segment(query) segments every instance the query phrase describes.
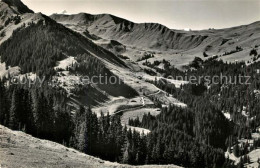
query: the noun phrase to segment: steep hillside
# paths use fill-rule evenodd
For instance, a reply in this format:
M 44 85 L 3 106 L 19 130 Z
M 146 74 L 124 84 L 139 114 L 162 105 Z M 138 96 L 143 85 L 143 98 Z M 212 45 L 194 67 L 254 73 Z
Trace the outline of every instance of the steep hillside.
M 0 27 L 8 24 L 15 16 L 20 15 L 26 13 L 33 13 L 33 11 L 31 10 L 19 0 L 1 0 L 0 3 Z
M 87 94 L 82 88 L 80 94 L 77 87 L 81 76 L 86 75 L 90 77 L 94 75 L 106 74 L 109 76 L 113 75 L 110 71 L 108 65 L 112 65 L 128 69 L 125 63 L 111 52 L 102 48 L 80 34 L 71 30 L 40 13 L 35 14 L 24 5 L 18 0 L 13 0 L 15 1 L 1 2 L 3 11 L 8 11 L 10 15 L 5 12 L 3 16 L 5 17 L 10 16 L 3 24 L 0 30 L 1 75 L 7 76 L 9 74 L 19 75 L 19 73 L 24 74 L 35 74 L 49 78 L 57 79 L 59 83 L 55 86 L 61 87 L 66 90 L 69 95 L 73 91 L 78 96 L 73 96 L 78 104 L 81 102 L 85 105 L 95 104 L 95 105 L 105 100 L 110 96 L 135 96 L 137 95 L 135 91 L 127 85 L 121 84 L 111 86 L 111 85 L 88 86 Z M 68 71 L 68 67 L 61 69 L 54 69 L 60 61 L 68 59 L 66 58 L 72 58 L 77 60 L 77 64 L 74 64 L 73 70 Z M 77 80 L 75 85 L 68 84 L 72 78 Z M 76 70 L 75 72 L 75 67 L 82 70 Z M 58 74 L 57 71 L 63 71 Z M 11 72 L 15 69 L 15 73 Z M 58 75 L 64 75 L 62 77 Z
M 38 139 L 19 131 L 13 131 L 5 127 L 0 125 L 0 167 L 4 168 L 8 168 L 10 167 L 14 168 L 23 167 L 58 167 L 62 168 L 65 167 L 73 167 L 96 168 L 101 167 L 122 168 L 130 168 L 135 166 L 123 165 L 102 160 L 79 152 L 71 148 L 68 148 L 64 146 L 50 141 Z M 137 167 L 150 167 L 173 168 L 179 168 L 179 166 L 171 165 L 160 166 L 156 165 L 151 165 L 147 166 L 136 166 Z
M 1 57 L 2 61 L 7 62 L 7 66 L 11 65 L 12 66 L 23 65 L 25 61 L 27 61 L 33 57 L 35 57 L 37 62 L 38 56 L 36 55 L 41 55 L 41 57 L 51 57 L 53 62 L 61 60 L 65 55 L 74 56 L 85 53 L 89 53 L 90 55 L 99 57 L 105 60 L 118 66 L 125 66 L 123 61 L 119 59 L 111 53 L 98 46 L 91 41 L 77 33 L 57 23 L 48 17 L 40 13 L 34 14 L 32 10 L 31 10 L 19 0 L 2 0 L 0 3 L 0 21 L 0 43 L 5 43 L 1 45 Z M 48 56 L 43 51 L 39 51 L 44 48 L 49 51 Z M 24 46 L 18 45 L 23 39 Z M 20 57 L 23 56 L 24 61 L 18 61 L 22 58 Z M 56 58 L 53 58 L 52 55 L 56 55 Z M 17 60 L 15 61 L 10 61 L 9 59 Z
M 255 39 L 260 37 L 258 36 L 260 32 L 259 26 L 259 22 L 254 23 L 247 25 L 224 29 L 216 30 L 191 31 L 187 32 L 186 31 L 176 30 L 170 29 L 162 25 L 155 23 L 144 23 L 138 24 L 109 14 L 93 15 L 82 13 L 74 15 L 61 15 L 55 14 L 51 16 L 54 20 L 67 26 L 78 31 L 87 30 L 91 33 L 101 37 L 105 39 L 110 39 L 116 40 L 124 44 L 138 47 L 143 48 L 148 48 L 164 50 L 173 49 L 181 49 L 186 50 L 190 49 L 195 48 L 200 45 L 208 44 L 208 45 L 212 44 L 213 48 L 218 47 L 232 43 L 236 43 L 236 45 L 244 45 L 249 42 L 256 43 Z
M 7 64 L 12 66 L 16 66 L 20 65 L 26 73 L 26 69 L 23 68 L 24 64 L 28 65 L 26 63 L 34 58 L 35 62 L 29 65 L 37 66 L 37 62 L 40 61 L 40 64 L 44 66 L 40 60 L 43 59 L 45 60 L 52 59 L 48 62 L 51 64 L 46 66 L 54 68 L 56 62 L 62 59 L 67 55 L 74 56 L 81 55 L 84 53 L 93 53 L 92 56 L 94 55 L 110 62 L 119 66 L 124 66 L 123 62 L 111 53 L 98 46 L 82 36 L 81 35 L 70 30 L 50 19 L 46 16 L 42 15 L 42 19 L 39 23 L 33 24 L 29 23 L 29 26 L 24 25 L 17 30 L 12 34 L 12 37 L 3 43 L 0 48 L 2 57 L 2 61 L 7 62 Z M 40 69 L 47 68 L 40 66 Z M 16 45 L 20 43 L 20 45 Z M 77 41 L 77 43 L 74 42 Z
M 210 36 L 209 40 L 205 41 L 207 43 L 203 44 L 206 45 L 204 49 L 207 53 L 215 52 L 216 53 L 221 51 L 224 52 L 231 48 L 235 49 L 237 45 L 243 48 L 252 47 L 256 46 L 254 45 L 259 45 L 260 33 L 260 22 L 256 22 L 248 25 L 244 25 L 230 28 L 222 29 L 215 30 L 215 29 L 210 30 L 194 31 L 194 33 L 205 36 Z
M 93 41 L 104 46 L 104 43 L 110 43 L 111 39 L 119 42 L 126 46 L 126 49 L 119 55 L 123 55 L 135 61 L 144 56 L 146 52 L 154 53 L 155 58 L 149 58 L 150 62 L 163 59 L 167 60 L 178 68 L 182 68 L 183 66 L 188 64 L 196 57 L 200 57 L 205 60 L 208 57 L 216 55 L 221 56 L 224 61 L 232 62 L 241 61 L 247 61 L 252 62 L 252 59 L 249 55 L 250 51 L 256 46 L 260 46 L 260 31 L 259 26 L 260 22 L 256 22 L 252 24 L 217 30 L 214 29 L 197 31 L 187 31 L 170 29 L 160 24 L 154 23 L 141 23 L 139 24 L 108 14 L 93 15 L 82 13 L 74 15 L 63 15 L 55 14 L 50 17 L 69 28 L 73 30 L 89 36 L 95 36 L 95 39 L 92 38 Z
M 93 15 L 81 13 L 76 15 L 59 15 L 55 14 L 50 17 L 58 22 L 79 31 L 81 30 L 77 28 L 82 28 L 83 31 L 88 30 L 92 34 L 94 34 L 105 39 L 116 40 L 126 45 L 133 46 L 137 46 L 140 48 L 150 48 L 163 50 L 172 49 L 190 49 L 195 47 L 199 45 L 204 40 L 208 37 L 207 36 L 195 35 L 191 35 L 184 32 L 177 32 L 170 29 L 162 25 L 154 23 L 147 23 L 137 24 L 132 22 L 109 14 Z
M 6 5 L 7 3 L 9 7 L 13 9 L 13 10 L 16 14 L 31 13 L 35 13 L 30 9 L 26 6 L 26 5 L 21 2 L 21 0 L 1 0 L 1 1 L 6 3 Z

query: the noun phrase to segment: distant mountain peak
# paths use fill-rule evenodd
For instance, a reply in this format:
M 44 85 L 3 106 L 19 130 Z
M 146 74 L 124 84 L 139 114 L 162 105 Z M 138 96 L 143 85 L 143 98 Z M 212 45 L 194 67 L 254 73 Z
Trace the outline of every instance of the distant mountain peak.
M 68 13 L 67 10 L 64 10 L 60 13 L 63 14 L 67 14 Z

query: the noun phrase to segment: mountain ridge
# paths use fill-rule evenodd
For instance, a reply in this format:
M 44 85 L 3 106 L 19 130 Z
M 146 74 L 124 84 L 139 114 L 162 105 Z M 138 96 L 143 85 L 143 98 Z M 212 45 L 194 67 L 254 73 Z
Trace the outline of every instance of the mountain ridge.
M 119 16 L 108 13 L 92 14 L 91 13 L 79 12 L 80 13 L 72 14 L 65 14 L 55 13 L 48 16 L 52 18 L 56 16 L 61 16 L 74 17 L 79 15 L 86 16 L 94 17 L 111 16 L 109 17 L 114 18 L 122 20 L 122 22 L 125 21 L 136 24 L 157 24 L 167 28 L 171 30 L 178 31 L 188 32 L 186 33 L 190 32 L 183 29 L 178 29 L 170 28 L 167 26 L 157 22 L 142 22 L 138 23 L 130 20 L 126 18 L 123 18 Z M 227 29 L 236 28 L 240 27 L 253 25 L 256 24 L 260 24 L 260 20 L 259 20 L 252 22 L 243 24 L 241 25 L 236 25 L 229 27 L 220 28 L 214 29 L 216 28 L 202 29 L 193 29 L 189 31 L 193 32 L 205 31 L 212 30 L 223 30 Z
M 137 23 L 109 14 L 99 14 L 95 15 L 83 13 L 68 15 L 54 14 L 49 17 L 64 25 L 76 31 L 82 32 L 86 30 L 90 33 L 107 40 L 115 40 L 127 46 L 143 49 L 152 49 L 161 51 L 174 50 L 180 50 L 184 51 L 189 50 L 196 50 L 196 48 L 200 48 L 199 54 L 205 51 L 208 45 L 213 45 L 215 48 L 213 52 L 223 52 L 224 54 L 226 46 L 222 46 L 224 42 L 222 41 L 230 41 L 234 47 L 242 45 L 248 47 L 248 44 L 255 43 L 255 38 L 249 38 L 253 31 L 257 38 L 260 38 L 259 21 L 247 25 L 235 26 L 230 28 L 189 31 L 171 29 L 158 23 Z M 238 44 L 237 38 L 239 38 L 239 44 Z M 249 43 L 247 39 L 250 39 Z
M 22 2 L 21 0 L 1 0 L 0 2 L 4 2 L 5 3 L 10 7 L 15 10 L 18 14 L 30 13 L 34 13 L 35 12 L 30 9 L 23 3 Z
M 54 20 L 65 25 L 75 25 L 82 26 L 86 29 L 91 33 L 106 39 L 116 40 L 124 44 L 134 46 L 138 46 L 148 48 L 173 49 L 190 49 L 195 47 L 201 43 L 208 36 L 198 36 L 190 35 L 185 32 L 174 31 L 163 25 L 155 23 L 135 23 L 113 15 L 109 14 L 105 14 L 95 15 L 87 14 L 84 16 L 91 16 L 92 20 L 86 20 L 82 22 L 78 19 L 84 14 L 82 13 L 74 15 L 62 15 L 56 14 L 49 16 Z M 87 17 L 83 19 L 88 19 Z M 88 23 L 85 25 L 83 24 Z M 184 44 L 187 43 L 187 45 Z

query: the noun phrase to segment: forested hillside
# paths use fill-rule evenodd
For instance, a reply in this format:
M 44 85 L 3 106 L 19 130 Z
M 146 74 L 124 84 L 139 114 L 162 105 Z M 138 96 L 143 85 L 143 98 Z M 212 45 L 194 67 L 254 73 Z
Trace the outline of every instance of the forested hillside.
M 1 58 L 1 62 L 6 62 L 8 66 L 18 66 L 22 69 L 22 73 L 35 72 L 39 75 L 46 74 L 53 75 L 53 69 L 57 62 L 65 58 L 65 56 L 73 56 L 75 57 L 84 53 L 90 53 L 91 56 L 95 55 L 103 59 L 115 64 L 119 66 L 124 66 L 124 63 L 119 59 L 109 52 L 96 45 L 80 35 L 68 29 L 43 15 L 44 19 L 35 24 L 30 22 L 28 26 L 24 24 L 23 26 L 13 32 L 12 37 L 10 38 L 0 46 Z
M 185 79 L 189 79 L 193 78 L 197 79 L 190 84 L 182 85 L 179 89 L 165 80 L 160 80 L 153 82 L 156 86 L 164 90 L 188 105 L 187 109 L 172 106 L 162 110 L 161 114 L 155 117 L 149 114 L 144 116 L 142 120 L 138 118 L 134 120 L 129 120 L 130 125 L 138 127 L 143 127 L 155 131 L 169 127 L 173 128 L 168 133 L 176 133 L 176 129 L 195 138 L 195 141 L 217 148 L 224 153 L 228 148 L 231 153 L 234 145 L 234 156 L 242 156 L 259 147 L 257 138 L 251 136 L 258 133 L 258 129 L 260 125 L 259 120 L 259 84 L 260 76 L 257 70 L 259 67 L 259 62 L 253 64 L 247 65 L 243 62 L 233 63 L 226 63 L 221 60 L 216 60 L 214 57 L 204 61 L 196 57 L 189 65 L 190 69 L 184 73 L 173 67 L 165 66 L 166 70 L 158 70 L 166 76 L 170 75 L 174 77 L 181 76 Z M 252 139 L 254 145 L 249 148 L 249 144 L 240 144 L 241 139 Z M 214 76 L 222 76 L 225 78 L 217 78 L 214 81 Z M 249 161 L 241 161 L 242 165 Z M 237 80 L 242 76 L 241 81 Z M 185 143 L 185 141 L 180 142 Z
M 124 62 L 108 51 L 98 46 L 79 34 L 61 25 L 44 15 L 40 14 L 42 18 L 37 22 L 23 23 L 21 27 L 13 31 L 11 37 L 4 42 L 0 47 L 1 57 L 1 62 L 5 62 L 7 71 L 9 66 L 14 67 L 19 66 L 21 75 L 22 74 L 34 73 L 42 79 L 49 80 L 49 82 L 53 82 L 53 77 L 58 75 L 57 72 L 61 70 L 59 69 L 54 70 L 60 60 L 61 61 L 69 57 L 73 57 L 77 62 L 77 64 L 73 65 L 73 70 L 67 67 L 63 71 L 69 70 L 70 75 L 79 76 L 84 76 L 86 75 L 90 78 L 94 76 L 105 75 L 109 77 L 113 76 L 117 77 L 116 81 L 119 81 L 118 77 L 111 73 L 109 69 L 106 66 L 104 62 L 108 62 L 114 65 L 127 68 Z M 130 97 L 137 94 L 131 87 L 118 82 L 114 85 L 105 84 L 97 86 L 103 91 L 91 85 L 86 86 L 76 85 L 73 88 L 74 98 L 75 99 L 84 105 L 96 105 L 108 99 L 108 95 L 117 96 L 123 96 Z M 60 89 L 67 87 L 65 83 L 63 88 L 59 85 L 54 85 Z
M 189 129 L 187 127 L 187 133 L 178 130 L 178 128 L 166 124 L 160 126 L 148 135 L 141 134 L 135 131 L 127 129 L 121 125 L 119 116 L 110 117 L 104 114 L 99 118 L 88 109 L 80 108 L 73 116 L 69 112 L 69 108 L 65 106 L 61 106 L 64 96 L 60 93 L 46 86 L 43 90 L 37 88 L 28 90 L 17 86 L 13 86 L 8 89 L 4 87 L 3 82 L 1 82 L 1 92 L 0 120 L 2 124 L 16 130 L 22 130 L 35 136 L 55 141 L 77 149 L 88 154 L 112 161 L 131 164 L 175 164 L 192 167 L 203 166 L 207 167 L 220 166 L 226 163 L 221 149 L 215 149 L 202 143 L 196 142 L 192 136 L 188 135 Z M 191 151 L 188 153 L 183 153 L 180 151 Z M 202 156 L 205 160 L 199 160 Z M 206 151 L 210 153 L 205 154 Z

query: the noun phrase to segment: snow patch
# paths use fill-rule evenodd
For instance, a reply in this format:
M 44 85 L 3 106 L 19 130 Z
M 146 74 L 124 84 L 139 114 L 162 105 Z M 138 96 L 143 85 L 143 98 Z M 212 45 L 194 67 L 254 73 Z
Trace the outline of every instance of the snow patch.
M 191 29 L 189 28 L 185 28 L 182 30 L 187 31 L 191 31 Z
M 222 111 L 223 115 L 230 121 L 231 121 L 231 114 L 228 112 Z
M 252 138 L 255 139 L 260 139 L 260 134 L 258 133 L 252 133 Z
M 185 103 L 179 102 L 174 102 L 173 104 L 176 106 L 184 108 L 188 107 L 187 106 Z M 177 100 L 177 99 L 176 98 L 176 100 Z
M 164 63 L 160 63 L 157 67 L 160 69 L 164 70 L 165 68 L 164 67 Z
M 260 99 L 260 90 L 254 90 L 255 97 L 259 99 Z
M 260 90 L 254 90 L 255 95 L 256 94 L 260 94 Z
M 259 163 L 257 163 L 258 159 L 260 156 L 260 149 L 256 149 L 252 151 L 248 154 L 248 155 L 250 159 L 250 161 L 251 163 L 246 166 L 248 167 L 258 167 L 259 165 Z
M 77 84 L 84 84 L 84 82 L 81 82 L 81 76 L 79 76 L 72 74 L 68 71 L 61 71 L 63 72 L 58 72 L 56 76 L 53 77 L 52 83 L 53 85 L 61 87 L 65 89 L 67 93 L 69 93 L 74 89 Z
M 6 71 L 6 65 L 3 61 L 3 63 L 1 63 L 1 57 L 0 59 L 0 78 L 7 77 L 10 75 L 11 76 L 19 75 L 20 73 L 20 68 L 18 66 L 14 67 L 11 67 L 9 66 Z
M 233 153 L 229 153 L 227 150 L 225 153 L 225 157 L 230 159 L 231 160 L 235 162 L 235 164 L 236 166 L 239 162 L 239 158 L 234 155 Z
M 130 128 L 133 132 L 134 130 L 142 134 L 143 133 L 146 135 L 151 132 L 150 130 L 143 128 L 130 126 L 126 126 L 129 131 Z
M 55 70 L 59 69 L 64 70 L 68 69 L 66 68 L 71 68 L 73 64 L 77 63 L 77 62 L 74 57 L 71 56 L 63 60 L 58 62 L 58 66 L 54 67 Z
M 247 112 L 246 113 L 246 108 L 247 107 L 243 106 L 243 109 L 241 113 L 243 116 L 248 117 L 249 116 Z

